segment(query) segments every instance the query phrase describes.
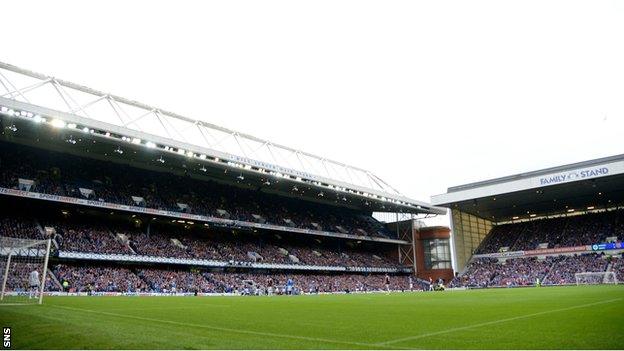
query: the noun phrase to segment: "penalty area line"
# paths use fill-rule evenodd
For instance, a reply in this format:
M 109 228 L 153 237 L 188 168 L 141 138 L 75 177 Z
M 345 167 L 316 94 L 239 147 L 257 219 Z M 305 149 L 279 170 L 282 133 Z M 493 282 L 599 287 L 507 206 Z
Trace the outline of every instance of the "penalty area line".
M 559 312 L 589 307 L 613 302 L 622 300 L 622 298 L 617 298 L 608 300 L 585 304 L 563 308 L 539 312 L 507 318 L 460 327 L 452 328 L 439 331 L 401 338 L 375 344 L 378 346 L 386 346 L 397 343 L 415 340 L 428 337 L 460 331 L 508 322 L 542 315 Z
M 56 308 L 110 316 L 121 318 L 132 319 L 151 322 L 204 329 L 241 334 L 279 338 L 305 341 L 318 342 L 356 346 L 362 346 L 375 349 L 378 348 L 378 344 L 370 343 L 364 343 L 321 338 L 310 337 L 286 334 L 236 329 L 231 328 L 207 325 L 181 322 L 129 315 L 110 312 L 101 311 L 54 305 L 47 305 Z M 401 347 L 391 347 L 395 349 L 406 349 Z

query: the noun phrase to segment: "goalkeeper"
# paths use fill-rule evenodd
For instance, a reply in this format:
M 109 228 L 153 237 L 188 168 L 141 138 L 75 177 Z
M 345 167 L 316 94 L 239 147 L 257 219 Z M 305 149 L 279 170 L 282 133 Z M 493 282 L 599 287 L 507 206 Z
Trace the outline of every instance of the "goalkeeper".
M 40 282 L 39 281 L 39 274 L 37 270 L 34 270 L 30 272 L 29 277 L 29 299 L 32 299 L 34 295 L 35 297 L 38 295 Z

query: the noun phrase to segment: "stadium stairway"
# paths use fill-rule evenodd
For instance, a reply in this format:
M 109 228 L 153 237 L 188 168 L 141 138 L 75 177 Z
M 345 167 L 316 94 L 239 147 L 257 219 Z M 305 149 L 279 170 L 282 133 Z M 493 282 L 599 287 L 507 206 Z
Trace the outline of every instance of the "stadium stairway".
M 612 270 L 614 266 L 614 262 L 612 260 L 610 263 L 609 261 L 607 268 L 606 267 L 605 272 L 611 272 L 614 270 Z M 605 275 L 603 279 L 603 283 L 606 284 L 608 283 L 608 278 L 606 274 Z
M 126 234 L 120 232 L 116 232 L 116 231 L 110 228 L 107 228 L 107 232 L 108 231 L 110 235 L 112 235 L 114 240 L 120 243 L 134 255 L 138 254 L 136 252 L 130 244 L 130 240 L 128 240 L 128 238 Z
M 47 233 L 46 233 L 45 229 L 37 219 L 33 219 L 36 226 L 42 237 L 47 237 Z M 60 247 L 59 246 L 58 242 L 57 242 L 55 237 L 52 237 L 52 241 L 51 242 L 53 247 L 52 250 L 58 251 Z
M 521 230 L 520 234 L 516 237 L 516 240 L 509 246 L 510 250 L 509 248 L 510 251 L 515 251 L 518 244 L 524 242 L 524 238 L 529 230 L 528 231 L 530 222 L 526 223 L 525 224 Z
M 547 281 L 546 280 L 554 268 L 557 264 L 557 262 L 553 262 L 548 271 L 544 276 L 540 278 L 540 280 L 543 284 Z
M 48 268 L 47 271 L 47 273 L 50 278 L 60 291 L 63 291 L 62 285 L 61 284 L 53 272 L 53 271 Z

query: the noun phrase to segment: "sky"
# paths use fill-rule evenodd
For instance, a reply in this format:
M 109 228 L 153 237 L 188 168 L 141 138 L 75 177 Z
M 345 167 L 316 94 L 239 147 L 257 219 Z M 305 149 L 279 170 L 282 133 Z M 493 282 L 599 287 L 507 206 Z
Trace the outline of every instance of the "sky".
M 428 202 L 431 195 L 443 193 L 451 186 L 590 159 L 624 153 L 624 1 L 527 1 L 224 1 L 40 1 L 2 1 L 0 61 L 109 92 L 370 170 L 408 197 Z

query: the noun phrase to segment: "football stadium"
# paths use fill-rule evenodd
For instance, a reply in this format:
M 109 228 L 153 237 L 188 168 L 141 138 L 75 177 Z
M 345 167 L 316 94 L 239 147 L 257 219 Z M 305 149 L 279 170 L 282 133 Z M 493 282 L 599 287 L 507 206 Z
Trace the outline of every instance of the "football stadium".
M 6 348 L 27 349 L 449 349 L 621 349 L 624 345 L 624 257 L 624 154 L 453 187 L 426 203 L 407 198 L 372 172 L 47 75 L 0 63 L 0 163 L 0 267 L 1 279 L 0 316 Z M 425 226 L 423 218 L 449 215 L 449 226 Z

